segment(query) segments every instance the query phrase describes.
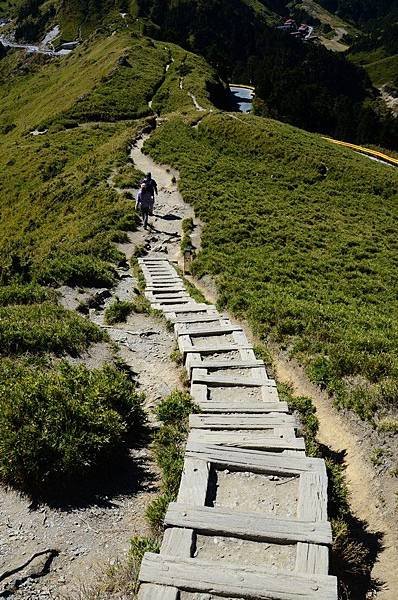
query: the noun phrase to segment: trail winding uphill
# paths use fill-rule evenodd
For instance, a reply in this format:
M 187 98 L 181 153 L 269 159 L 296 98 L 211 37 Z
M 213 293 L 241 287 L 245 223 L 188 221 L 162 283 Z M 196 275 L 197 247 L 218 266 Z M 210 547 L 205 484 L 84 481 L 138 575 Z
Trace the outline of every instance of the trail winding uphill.
M 373 468 L 365 456 L 358 440 L 353 439 L 348 427 L 344 430 L 347 434 L 337 436 L 333 439 L 324 433 L 330 429 L 332 421 L 342 419 L 328 401 L 320 405 L 319 400 L 319 390 L 314 386 L 301 388 L 306 379 L 301 368 L 291 371 L 286 363 L 284 368 L 278 369 L 279 380 L 291 382 L 298 392 L 311 396 L 318 407 L 321 421 L 320 440 L 338 453 L 347 449 L 347 477 L 352 496 L 352 505 L 356 515 L 360 520 L 369 522 L 370 530 L 383 533 L 386 549 L 379 556 L 374 569 L 374 577 L 382 583 L 381 589 L 373 597 L 383 600 L 395 600 L 395 592 L 397 588 L 396 571 L 392 566 L 398 562 L 398 552 L 394 530 L 394 524 L 388 520 L 380 517 L 378 494 L 372 494 L 372 481 L 376 483 L 376 476 Z M 145 172 L 150 171 L 161 186 L 152 224 L 153 228 L 146 236 L 147 248 L 150 252 L 161 253 L 162 257 L 175 260 L 180 258 L 179 242 L 181 234 L 181 218 L 194 217 L 193 209 L 185 204 L 177 188 L 178 173 L 170 168 L 156 164 L 151 158 L 141 151 L 146 137 L 136 143 L 131 152 L 131 156 L 137 168 Z M 227 421 L 223 417 L 213 434 L 210 429 L 200 427 L 192 436 L 201 443 L 206 442 L 212 445 L 220 443 L 230 445 L 233 436 L 225 431 L 220 438 L 220 426 L 224 427 Z M 245 494 L 244 499 L 228 482 L 227 505 L 232 507 L 244 502 L 247 507 L 248 498 L 251 494 Z M 215 316 L 207 305 L 195 326 L 195 315 L 186 313 L 186 317 L 192 327 L 201 327 L 200 319 L 213 321 Z M 162 275 L 162 269 L 159 264 L 160 273 L 151 274 L 156 267 L 151 265 L 147 272 L 152 288 L 149 293 L 160 293 L 151 277 Z M 168 273 L 163 289 L 168 294 L 184 294 L 183 285 L 175 280 L 178 289 L 171 289 L 167 283 Z M 214 302 L 214 290 L 196 281 L 199 289 Z M 357 470 L 365 466 L 369 477 L 369 486 L 360 484 L 361 476 Z M 220 540 L 221 551 L 226 558 L 233 551 L 223 541 L 223 536 L 216 538 Z M 215 370 L 203 370 L 204 380 L 194 384 L 199 386 L 214 385 L 205 380 Z M 197 221 L 197 226 L 194 232 L 194 246 L 200 246 L 200 225 Z M 148 567 L 152 573 L 158 569 L 159 565 L 150 563 Z M 165 548 L 173 548 L 173 542 L 166 537 Z M 206 359 L 202 356 L 203 367 L 209 368 L 207 350 Z M 178 339 L 184 344 L 183 339 L 188 339 L 184 333 L 178 332 Z M 205 543 L 203 553 L 198 556 L 207 558 L 208 549 Z M 211 410 L 209 396 L 205 402 L 206 411 Z M 232 372 L 226 363 L 223 367 L 227 376 Z M 247 365 L 240 371 L 234 368 L 234 374 L 247 372 Z M 217 351 L 218 359 L 223 359 L 225 350 Z M 216 315 L 220 325 L 225 316 Z M 215 400 L 222 407 L 222 395 Z M 253 434 L 249 436 L 242 435 L 244 439 L 253 439 Z M 175 317 L 181 321 L 185 320 L 176 313 Z M 171 299 L 163 295 L 163 299 L 170 303 Z M 177 567 L 174 563 L 169 565 L 172 570 Z M 164 305 L 160 303 L 157 308 L 163 309 Z M 229 402 L 234 400 L 228 393 Z M 195 344 L 195 337 L 189 342 Z M 211 553 L 211 560 L 217 557 Z M 184 347 L 188 357 L 190 352 Z M 276 505 L 281 502 L 275 498 Z M 182 323 L 180 327 L 189 327 Z M 216 499 L 213 506 L 217 507 Z M 200 127 L 200 121 L 195 127 Z

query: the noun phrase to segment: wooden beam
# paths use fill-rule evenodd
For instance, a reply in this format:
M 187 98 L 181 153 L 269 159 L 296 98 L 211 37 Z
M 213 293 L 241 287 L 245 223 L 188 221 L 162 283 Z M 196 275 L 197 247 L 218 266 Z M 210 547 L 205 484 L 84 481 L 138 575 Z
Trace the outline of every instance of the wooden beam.
M 140 581 L 175 587 L 181 590 L 207 592 L 215 595 L 262 600 L 337 600 L 337 583 L 335 577 L 297 574 L 288 571 L 259 569 L 247 567 L 243 568 L 236 565 L 221 564 L 217 561 L 207 562 L 194 559 L 182 559 L 150 553 L 145 553 L 142 563 L 140 574 Z
M 327 489 L 328 481 L 325 473 L 306 473 L 300 477 L 298 511 L 297 510 L 298 518 L 315 521 L 323 521 L 327 519 Z M 304 543 L 300 543 L 297 547 L 296 564 L 296 571 L 319 574 L 327 574 L 329 567 L 329 556 L 328 549 L 322 546 Z
M 244 430 L 267 428 L 274 428 L 280 426 L 298 427 L 297 419 L 292 415 L 287 415 L 283 413 L 275 413 L 271 412 L 266 414 L 256 414 L 252 415 L 240 414 L 236 415 L 226 414 L 191 414 L 189 418 L 189 424 L 190 428 L 219 430 L 220 429 Z
M 192 371 L 192 383 L 200 383 L 210 385 L 249 387 L 259 387 L 276 388 L 276 384 L 273 379 L 269 379 L 253 377 L 236 376 L 231 373 L 231 375 L 220 375 L 216 373 L 208 374 L 202 374 L 201 369 L 203 365 L 198 365 L 199 369 L 195 366 Z
M 184 463 L 183 471 L 179 490 L 177 498 L 178 502 L 190 505 L 204 505 L 206 501 L 210 468 L 207 462 L 191 457 L 186 457 Z
M 229 448 L 233 447 L 238 448 L 251 448 L 269 450 L 286 449 L 305 450 L 304 438 L 287 437 L 278 435 L 277 431 L 272 429 L 261 431 L 226 431 L 220 430 L 216 431 L 212 431 L 205 429 L 192 429 L 188 438 L 188 443 L 209 444 L 221 445 Z
M 211 535 L 231 536 L 258 541 L 276 542 L 282 544 L 290 544 L 298 542 L 306 542 L 318 544 L 332 544 L 332 533 L 330 524 L 326 521 L 317 523 L 297 520 L 268 518 L 259 513 L 246 513 L 224 508 L 195 507 L 171 502 L 165 516 L 165 525 L 174 528 L 186 528 Z
M 257 450 L 244 450 L 236 448 L 225 448 L 221 446 L 188 442 L 186 449 L 186 457 L 200 459 L 214 464 L 218 466 L 226 467 L 230 466 L 236 470 L 240 470 L 253 472 L 286 475 L 302 474 L 308 471 L 315 472 L 326 473 L 325 464 L 323 459 L 288 455 L 287 457 L 280 453 L 265 452 Z
M 140 585 L 138 596 L 138 600 L 178 600 L 179 596 L 179 591 L 177 588 L 144 583 Z
M 208 413 L 233 413 L 266 414 L 272 412 L 280 412 L 287 413 L 289 409 L 287 403 L 283 402 L 266 402 L 260 401 L 256 402 L 242 401 L 230 401 L 226 400 L 220 401 L 215 401 L 207 400 L 199 401 L 195 400 L 201 410 Z

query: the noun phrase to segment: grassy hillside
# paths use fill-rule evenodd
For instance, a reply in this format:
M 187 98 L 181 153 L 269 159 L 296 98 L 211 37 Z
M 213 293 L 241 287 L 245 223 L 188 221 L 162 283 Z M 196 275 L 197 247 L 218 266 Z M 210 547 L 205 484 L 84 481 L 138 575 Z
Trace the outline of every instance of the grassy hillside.
M 60 285 L 110 287 L 117 281 L 114 264 L 123 257 L 113 243 L 127 241 L 126 231 L 134 231 L 138 221 L 133 202 L 110 187 L 110 176 L 123 177 L 124 184 L 134 186 L 140 176 L 129 161 L 129 146 L 153 120 L 151 99 L 159 111 L 193 111 L 192 93 L 205 107 L 212 107 L 211 94 L 222 97 L 224 90 L 212 69 L 201 59 L 172 44 L 156 43 L 125 28 L 114 35 L 97 32 L 68 57 L 57 59 L 11 51 L 0 62 L 0 100 L 2 107 L 0 130 L 0 440 L 0 480 L 36 496 L 48 496 L 54 489 L 71 491 L 79 480 L 122 451 L 134 440 L 143 421 L 139 396 L 126 375 L 113 369 L 101 369 L 90 373 L 83 367 L 71 367 L 59 363 L 59 357 L 78 354 L 105 338 L 104 334 L 88 320 L 57 305 L 57 295 L 48 287 Z M 41 135 L 31 135 L 39 127 Z
M 3 112 L 0 164 L 3 175 L 0 185 L 4 200 L 0 205 L 2 218 L 0 228 L 0 266 L 12 277 L 13 264 L 28 264 L 29 275 L 43 282 L 66 282 L 86 280 L 88 284 L 108 284 L 112 282 L 111 269 L 102 261 L 118 258 L 110 240 L 123 237 L 121 230 L 134 228 L 135 218 L 133 207 L 110 189 L 107 180 L 113 168 L 128 160 L 128 143 L 137 136 L 144 123 L 132 120 L 153 114 L 148 102 L 152 98 L 157 111 L 192 109 L 193 104 L 188 92 L 196 94 L 197 100 L 207 107 L 212 106 L 207 88 L 223 90 L 204 60 L 173 45 L 157 44 L 147 39 L 124 33 L 119 36 L 97 37 L 85 43 L 80 50 L 66 58 L 41 65 L 43 59 L 31 57 L 26 64 L 18 53 L 10 53 L 1 63 L 2 83 L 0 90 Z M 33 136 L 29 133 L 37 127 L 49 129 L 45 135 Z M 182 77 L 183 89 L 179 85 Z
M 382 48 L 378 48 L 377 50 L 368 52 L 364 51 L 356 53 L 351 56 L 352 61 L 364 67 L 368 73 L 370 78 L 374 85 L 378 87 L 384 84 L 391 83 L 397 85 L 398 81 L 398 54 L 391 56 L 386 56 L 386 54 Z
M 194 205 L 198 215 L 206 224 L 203 239 L 203 249 L 194 266 L 198 275 L 210 272 L 216 279 L 221 304 L 236 314 L 246 317 L 261 337 L 276 341 L 305 364 L 310 378 L 335 394 L 339 405 L 350 407 L 363 417 L 372 419 L 385 413 L 397 414 L 398 398 L 397 256 L 396 228 L 398 220 L 397 198 L 398 176 L 394 169 L 376 164 L 347 150 L 335 148 L 320 138 L 274 121 L 248 116 L 232 119 L 227 113 L 205 117 L 198 130 L 179 119 L 165 125 L 151 137 L 146 147 L 153 157 L 179 168 L 181 173 L 181 189 L 186 200 Z M 325 179 L 321 172 L 322 163 L 330 169 Z

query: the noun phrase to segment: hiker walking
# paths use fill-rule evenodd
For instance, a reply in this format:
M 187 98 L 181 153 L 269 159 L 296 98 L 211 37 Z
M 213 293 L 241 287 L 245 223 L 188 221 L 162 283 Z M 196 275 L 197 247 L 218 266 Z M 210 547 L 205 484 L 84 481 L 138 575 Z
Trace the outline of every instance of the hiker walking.
M 138 209 L 139 207 L 141 212 L 143 223 L 144 229 L 147 229 L 148 222 L 148 218 L 150 213 L 153 208 L 153 193 L 148 189 L 147 184 L 143 182 L 137 196 L 136 204 L 135 208 Z
M 149 190 L 152 196 L 152 203 L 150 208 L 150 212 L 151 216 L 153 214 L 153 210 L 155 199 L 155 193 L 157 196 L 158 192 L 157 183 L 152 177 L 151 173 L 149 171 L 141 182 L 146 184 L 147 190 Z

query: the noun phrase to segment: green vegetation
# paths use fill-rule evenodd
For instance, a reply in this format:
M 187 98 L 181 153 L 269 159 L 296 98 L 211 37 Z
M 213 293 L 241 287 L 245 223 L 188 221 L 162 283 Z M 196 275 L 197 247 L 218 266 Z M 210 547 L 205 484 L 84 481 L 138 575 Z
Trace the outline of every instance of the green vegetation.
M 128 317 L 133 311 L 133 306 L 131 302 L 127 301 L 121 301 L 117 298 L 114 302 L 107 307 L 104 314 L 105 322 L 109 325 L 121 322 L 126 322 Z
M 149 506 L 146 513 L 147 518 L 155 533 L 162 531 L 164 516 L 169 502 L 174 501 L 177 495 L 183 466 L 185 442 L 188 432 L 188 416 L 194 407 L 189 394 L 175 389 L 171 394 L 160 403 L 156 411 L 158 417 L 162 424 L 155 436 L 152 446 L 155 459 L 162 472 L 161 494 Z
M 180 188 L 186 201 L 192 204 L 199 218 L 206 222 L 202 241 L 203 249 L 193 266 L 198 277 L 209 272 L 215 277 L 221 305 L 237 315 L 247 318 L 256 334 L 284 345 L 305 365 L 312 380 L 330 391 L 339 406 L 352 407 L 361 417 L 369 419 L 396 410 L 398 382 L 398 341 L 396 288 L 397 284 L 395 224 L 397 220 L 397 173 L 392 169 L 376 164 L 345 149 L 336 148 L 320 138 L 274 121 L 248 116 L 232 119 L 225 113 L 205 116 L 198 129 L 192 129 L 189 120 L 175 119 L 156 131 L 145 147 L 155 159 L 178 168 L 181 175 Z M 329 169 L 325 179 L 319 169 L 323 162 Z
M 47 301 L 56 301 L 56 295 L 55 291 L 42 286 L 33 284 L 23 285 L 15 283 L 13 284 L 0 287 L 0 307 L 17 304 L 22 305 L 36 304 Z
M 80 316 L 59 306 L 47 303 L 28 305 L 13 305 L 0 308 L 0 355 L 47 352 L 52 352 L 58 354 L 66 353 L 75 354 L 84 349 L 91 343 L 103 339 L 103 334 L 94 324 Z
M 109 366 L 90 371 L 83 366 L 72 366 L 65 362 L 48 369 L 38 369 L 23 362 L 18 364 L 4 358 L 0 363 L 0 477 L 2 481 L 35 496 L 48 497 L 56 496 L 76 489 L 85 476 L 112 460 L 116 453 L 125 448 L 128 442 L 136 441 L 143 418 L 140 397 L 126 375 Z
M 2 411 L 0 457 L 1 480 L 34 495 L 50 496 L 52 488 L 71 489 L 89 473 L 125 449 L 131 433 L 136 432 L 143 415 L 133 407 L 140 401 L 131 383 L 110 371 L 90 372 L 58 364 L 54 355 L 76 355 L 104 337 L 100 330 L 88 320 L 56 304 L 57 292 L 45 286 L 112 286 L 117 279 L 113 264 L 123 258 L 113 243 L 126 240 L 126 231 L 134 231 L 138 222 L 133 203 L 117 194 L 111 187 L 125 176 L 134 186 L 141 174 L 129 163 L 128 156 L 132 141 L 151 125 L 153 120 L 120 121 L 152 113 L 147 102 L 163 82 L 166 64 L 170 59 L 170 48 L 134 34 L 123 32 L 113 36 L 95 35 L 66 58 L 51 60 L 42 56 L 25 56 L 19 52 L 10 52 L 0 61 L 1 135 L 0 166 L 1 170 L 0 281 L 0 333 L 1 357 L 0 381 Z M 148 302 L 140 294 L 128 304 L 128 310 L 139 312 L 148 311 Z M 111 309 L 110 319 L 120 319 L 120 312 L 125 312 L 125 304 Z M 194 74 L 204 84 L 207 74 L 203 72 Z M 34 136 L 28 133 L 37 128 L 47 133 Z M 7 464 L 5 457 L 12 446 L 14 454 Z M 13 375 L 22 383 L 10 387 Z
M 232 11 L 229 1 L 196 2 L 192 0 L 137 0 L 140 15 L 145 21 L 146 30 L 156 38 L 177 43 L 186 49 L 205 58 L 224 80 L 253 84 L 256 89 L 255 112 L 262 116 L 270 116 L 303 128 L 324 133 L 340 139 L 361 143 L 373 143 L 393 149 L 398 146 L 398 124 L 394 118 L 380 109 L 366 71 L 349 61 L 343 53 L 330 52 L 321 45 L 303 42 L 270 26 L 264 7 L 270 8 L 276 22 L 293 10 L 300 14 L 300 8 L 297 4 L 284 1 L 256 1 L 235 0 Z M 217 95 L 213 94 L 212 100 L 217 106 L 225 107 L 225 100 L 215 101 Z
M 390 82 L 394 82 L 396 86 L 398 79 L 398 54 L 393 56 L 382 59 L 365 65 L 365 67 L 374 85 L 379 86 Z
M 191 238 L 191 234 L 194 229 L 194 224 L 192 218 L 187 218 L 182 221 L 182 231 L 183 235 L 182 237 L 180 246 L 182 254 L 189 248 L 193 249 Z
M 195 405 L 188 394 L 175 389 L 167 398 L 165 398 L 160 402 L 155 411 L 156 415 L 161 422 L 165 424 L 169 424 L 177 423 L 181 421 L 185 422 L 190 414 L 198 411 L 197 410 Z

